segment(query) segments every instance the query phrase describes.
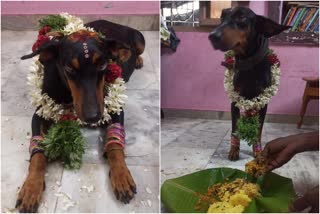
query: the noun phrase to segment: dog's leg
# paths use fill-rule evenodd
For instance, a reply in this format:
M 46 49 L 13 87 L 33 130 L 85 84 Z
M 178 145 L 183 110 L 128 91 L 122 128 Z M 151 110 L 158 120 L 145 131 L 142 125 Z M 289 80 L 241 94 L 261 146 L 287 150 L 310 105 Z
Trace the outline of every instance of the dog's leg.
M 45 187 L 45 171 L 47 163 L 47 159 L 44 155 L 42 150 L 37 147 L 37 141 L 41 140 L 43 135 L 46 131 L 48 127 L 45 121 L 34 113 L 32 120 L 32 136 L 31 140 L 30 145 L 31 158 L 27 177 L 18 195 L 18 198 L 16 204 L 16 208 L 18 208 L 20 212 L 36 212 L 40 203 L 43 191 Z
M 265 118 L 267 110 L 267 104 L 265 107 L 260 110 L 258 114 L 259 114 L 259 120 L 260 124 L 258 136 L 258 141 L 257 143 L 253 145 L 252 150 L 253 148 L 253 153 L 254 157 L 257 157 L 257 154 L 261 153 L 262 149 L 261 141 L 262 135 L 262 131 Z
M 113 115 L 112 120 L 112 124 L 108 126 L 107 131 L 106 142 L 105 146 L 104 151 L 107 157 L 110 168 L 109 176 L 110 178 L 112 187 L 117 199 L 125 203 L 126 204 L 130 202 L 136 192 L 136 185 L 127 166 L 125 161 L 124 148 L 124 139 L 125 137 L 123 125 L 123 121 L 124 115 L 122 110 L 121 115 Z
M 228 157 L 230 161 L 235 161 L 239 159 L 239 158 L 240 140 L 235 136 L 233 134 L 236 130 L 236 125 L 238 120 L 240 116 L 240 112 L 239 108 L 236 107 L 234 101 L 232 104 L 231 102 L 231 106 L 232 124 L 231 142 L 231 145 Z

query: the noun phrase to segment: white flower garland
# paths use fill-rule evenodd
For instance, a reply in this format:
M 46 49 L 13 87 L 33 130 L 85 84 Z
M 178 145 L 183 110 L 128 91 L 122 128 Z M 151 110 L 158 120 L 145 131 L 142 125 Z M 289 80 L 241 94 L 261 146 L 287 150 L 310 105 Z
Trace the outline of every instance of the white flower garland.
M 35 59 L 30 68 L 30 73 L 28 76 L 28 84 L 32 87 L 30 92 L 31 102 L 32 105 L 39 108 L 36 112 L 36 114 L 45 119 L 51 119 L 58 122 L 62 115 L 68 114 L 73 113 L 71 114 L 77 115 L 72 107 L 67 107 L 60 104 L 56 104 L 54 100 L 45 93 L 42 94 L 42 89 L 44 73 L 44 68 L 38 59 Z M 96 126 L 108 122 L 111 118 L 110 114 L 120 114 L 120 113 L 125 105 L 125 101 L 127 97 L 124 93 L 125 89 L 126 89 L 124 80 L 121 78 L 117 78 L 114 83 L 110 83 L 106 84 L 105 89 L 106 94 L 107 94 L 104 98 L 104 104 L 105 104 L 103 117 L 98 122 L 93 124 L 88 124 L 91 126 Z M 78 119 L 79 123 L 84 125 L 88 123 L 86 123 Z
M 62 33 L 65 35 L 70 35 L 72 33 L 76 32 L 80 30 L 85 30 L 89 31 L 94 32 L 94 29 L 89 27 L 85 27 L 83 21 L 79 18 L 75 16 L 70 15 L 67 13 L 60 13 L 59 15 L 64 18 L 65 18 L 67 22 L 66 26 L 62 29 Z
M 243 97 L 239 95 L 239 93 L 235 91 L 233 83 L 234 71 L 233 69 L 228 69 L 225 71 L 224 86 L 226 92 L 227 92 L 228 96 L 231 101 L 236 103 L 235 105 L 239 108 L 240 108 L 246 111 L 247 110 L 257 110 L 257 111 L 261 109 L 267 104 L 268 104 L 272 97 L 276 94 L 278 90 L 278 86 L 280 82 L 280 71 L 279 64 L 275 64 L 271 66 L 272 79 L 271 86 L 264 89 L 262 93 L 258 96 L 250 100 Z
M 36 114 L 46 119 L 51 119 L 58 123 L 62 115 L 68 114 L 73 113 L 71 114 L 77 115 L 72 107 L 67 107 L 60 104 L 56 104 L 54 100 L 45 93 L 42 94 L 42 89 L 44 73 L 44 68 L 38 59 L 35 59 L 30 68 L 30 73 L 28 77 L 28 84 L 33 87 L 30 92 L 31 100 L 32 105 L 38 108 Z M 91 126 L 96 126 L 108 122 L 111 118 L 110 114 L 120 114 L 120 113 L 125 105 L 125 101 L 127 97 L 124 93 L 125 89 L 126 89 L 124 80 L 121 78 L 117 78 L 112 84 L 110 83 L 106 84 L 105 89 L 106 94 L 107 94 L 104 98 L 104 102 L 105 106 L 103 115 L 101 120 L 93 124 L 89 124 Z M 89 31 L 94 32 L 94 28 L 85 27 L 83 21 L 79 18 L 75 16 L 70 15 L 67 13 L 62 13 L 59 15 L 66 19 L 67 23 L 65 27 L 62 30 L 62 32 L 65 36 L 80 30 L 85 30 Z M 84 122 L 83 122 L 78 119 L 79 124 L 88 124 Z

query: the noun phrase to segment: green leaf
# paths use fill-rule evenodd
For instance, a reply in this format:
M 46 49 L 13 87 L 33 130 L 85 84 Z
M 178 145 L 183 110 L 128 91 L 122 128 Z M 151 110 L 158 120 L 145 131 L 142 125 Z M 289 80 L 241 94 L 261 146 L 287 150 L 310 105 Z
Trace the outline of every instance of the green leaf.
M 242 116 L 238 119 L 237 124 L 237 128 L 235 133 L 233 134 L 236 136 L 240 139 L 245 140 L 250 146 L 258 142 L 258 137 L 260 122 L 259 123 L 259 118 L 258 116 L 248 117 Z
M 246 178 L 251 182 L 255 182 L 254 178 L 240 170 L 228 168 L 214 168 L 200 171 L 177 178 L 165 181 L 161 188 L 161 200 L 169 212 L 178 212 L 183 213 L 207 212 L 208 207 L 209 205 L 201 210 L 195 210 L 195 206 L 199 198 L 196 193 L 204 194 L 210 186 L 214 184 L 224 182 L 227 177 L 231 181 L 237 178 Z M 262 197 L 253 200 L 244 211 L 246 212 L 288 212 L 288 206 L 296 196 L 291 179 L 283 177 L 274 173 L 267 173 L 266 175 L 256 180 L 261 188 Z
M 71 169 L 79 169 L 81 165 L 82 160 L 82 156 L 85 151 L 85 141 L 81 133 L 80 129 L 80 125 L 75 121 L 60 121 L 49 129 L 47 134 L 44 139 L 44 140 L 40 145 L 44 150 L 45 155 L 48 157 L 49 161 L 61 160 L 66 168 Z
M 67 20 L 61 16 L 59 15 L 49 15 L 39 20 L 39 29 L 43 28 L 45 26 L 49 26 L 51 27 L 51 31 L 59 31 L 63 29 L 66 25 L 67 24 Z

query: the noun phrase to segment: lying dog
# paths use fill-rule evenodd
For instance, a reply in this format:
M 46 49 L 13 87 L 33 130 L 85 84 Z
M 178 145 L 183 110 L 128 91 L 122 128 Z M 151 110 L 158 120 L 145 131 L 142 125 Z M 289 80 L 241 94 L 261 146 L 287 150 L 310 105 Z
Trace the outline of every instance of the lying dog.
M 222 10 L 221 19 L 221 24 L 214 29 L 209 35 L 209 38 L 214 48 L 224 52 L 229 50 L 233 50 L 235 54 L 235 63 L 234 67 L 235 75 L 233 81 L 234 88 L 236 89 L 239 94 L 247 99 L 251 99 L 258 96 L 263 90 L 271 85 L 271 80 L 272 76 L 271 71 L 271 66 L 266 56 L 268 48 L 268 39 L 272 36 L 276 35 L 289 28 L 290 27 L 280 25 L 267 18 L 257 15 L 248 8 L 238 7 L 236 8 L 230 8 Z M 233 135 L 231 137 L 231 147 L 228 158 L 233 161 L 239 159 L 239 150 L 240 140 Z M 255 156 L 261 146 L 261 134 L 265 117 L 267 110 L 267 105 L 258 112 L 260 124 L 258 142 L 253 148 Z M 232 134 L 237 130 L 236 124 L 240 116 L 240 111 L 233 101 L 231 104 L 232 124 Z
M 135 68 L 141 68 L 143 64 L 141 56 L 145 47 L 145 41 L 143 36 L 138 30 L 103 20 L 99 20 L 86 24 L 86 27 L 91 27 L 97 32 L 101 33 L 106 37 L 100 37 L 95 33 L 84 30 L 78 31 L 66 36 L 58 32 L 51 32 L 47 34 L 54 37 L 42 45 L 31 54 L 22 57 L 22 59 L 27 59 L 39 55 L 39 61 L 44 65 L 44 76 L 43 80 L 42 93 L 47 93 L 56 103 L 73 105 L 78 118 L 82 121 L 88 123 L 94 123 L 100 120 L 103 114 L 104 108 L 104 90 L 105 80 L 103 76 L 110 58 L 123 68 L 122 77 L 127 83 Z M 16 205 L 20 212 L 36 212 L 45 186 L 45 176 L 47 159 L 42 150 L 36 150 L 31 153 L 29 170 L 28 175 L 19 193 Z M 109 176 L 111 181 L 112 187 L 117 199 L 128 204 L 136 192 L 136 185 L 125 162 L 123 148 L 121 145 L 113 143 L 106 146 L 104 151 L 107 155 L 110 168 Z M 46 120 L 35 113 L 32 119 L 32 136 L 43 136 L 54 122 Z M 121 115 L 111 114 L 112 121 L 106 125 L 100 125 L 106 129 L 113 124 L 124 124 L 124 114 L 122 110 Z

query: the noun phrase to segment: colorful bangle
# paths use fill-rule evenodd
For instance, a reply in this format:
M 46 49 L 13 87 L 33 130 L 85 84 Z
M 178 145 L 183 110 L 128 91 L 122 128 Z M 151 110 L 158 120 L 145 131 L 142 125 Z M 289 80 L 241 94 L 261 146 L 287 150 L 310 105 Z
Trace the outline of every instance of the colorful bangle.
M 260 143 L 258 143 L 254 145 L 254 151 L 257 152 L 261 152 L 262 151 L 262 147 Z
M 233 135 L 231 135 L 231 145 L 235 147 L 240 147 L 240 140 Z
M 40 143 L 45 139 L 41 136 L 33 136 L 30 140 L 29 150 L 30 156 L 31 157 L 35 154 L 39 152 L 43 152 L 44 150 L 39 146 L 39 142 Z
M 117 144 L 121 146 L 121 148 L 124 148 L 125 146 L 125 134 L 124 127 L 119 123 L 114 123 L 109 126 L 106 131 L 106 136 L 107 140 L 105 145 L 104 146 L 104 151 L 106 154 L 107 150 L 108 152 L 107 147 L 112 144 Z

